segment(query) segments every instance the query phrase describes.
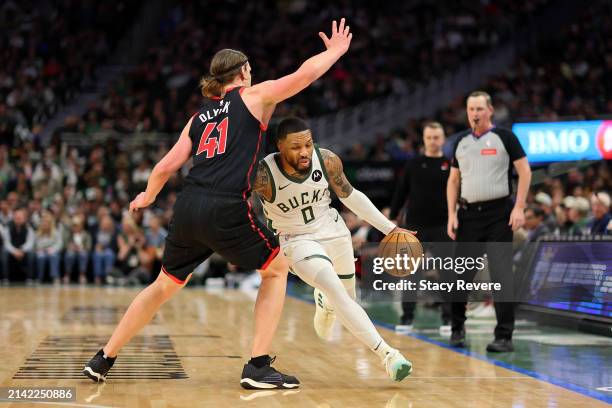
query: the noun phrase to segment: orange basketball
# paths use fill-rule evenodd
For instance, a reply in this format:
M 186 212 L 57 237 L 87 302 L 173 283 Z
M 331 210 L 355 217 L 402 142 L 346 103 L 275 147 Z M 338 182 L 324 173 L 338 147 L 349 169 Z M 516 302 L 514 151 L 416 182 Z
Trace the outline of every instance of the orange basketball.
M 378 256 L 382 258 L 391 258 L 396 259 L 399 254 L 401 261 L 400 265 L 394 264 L 392 268 L 385 267 L 385 272 L 393 276 L 400 277 L 404 277 L 410 275 L 413 271 L 413 267 L 417 261 L 424 253 L 423 247 L 418 239 L 414 235 L 407 232 L 396 232 L 388 234 L 380 243 L 378 250 Z M 414 263 L 409 260 L 414 257 Z

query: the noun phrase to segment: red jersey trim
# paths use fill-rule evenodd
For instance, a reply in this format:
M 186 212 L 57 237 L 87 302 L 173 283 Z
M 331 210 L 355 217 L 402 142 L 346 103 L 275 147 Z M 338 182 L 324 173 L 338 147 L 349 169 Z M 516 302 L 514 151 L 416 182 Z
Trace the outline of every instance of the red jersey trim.
M 270 264 L 275 258 L 279 252 L 280 251 L 280 247 L 278 247 L 274 249 L 266 261 L 262 266 L 260 269 L 263 270 L 267 269 L 267 268 Z
M 258 226 L 255 224 L 254 219 L 252 212 L 252 208 L 251 204 L 247 198 L 247 194 L 251 188 L 250 181 L 250 177 L 255 164 L 261 143 L 262 139 L 262 134 L 260 130 L 258 137 L 258 141 L 255 153 L 254 153 L 252 161 L 247 174 L 247 188 L 243 192 L 242 196 L 243 200 L 247 205 L 247 212 L 251 228 L 264 240 L 269 250 L 273 251 L 278 248 L 272 245 L 268 239 Z
M 185 280 L 181 280 L 168 272 L 162 264 L 161 270 L 168 276 L 168 277 L 176 283 L 180 285 L 184 284 L 185 282 Z

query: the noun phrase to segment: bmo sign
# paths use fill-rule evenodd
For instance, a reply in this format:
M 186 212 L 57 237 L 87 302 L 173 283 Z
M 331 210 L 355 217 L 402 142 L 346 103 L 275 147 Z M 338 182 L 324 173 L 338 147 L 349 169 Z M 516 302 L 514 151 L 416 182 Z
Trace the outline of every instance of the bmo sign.
M 586 160 L 593 160 L 612 159 L 612 121 L 574 121 L 570 122 L 528 123 L 518 123 L 513 125 L 513 130 L 527 154 L 528 160 L 533 163 Z

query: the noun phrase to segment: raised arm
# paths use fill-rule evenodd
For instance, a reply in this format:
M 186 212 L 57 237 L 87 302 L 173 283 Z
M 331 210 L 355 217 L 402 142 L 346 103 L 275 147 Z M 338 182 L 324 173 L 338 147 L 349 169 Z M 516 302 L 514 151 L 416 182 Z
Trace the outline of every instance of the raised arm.
M 155 166 L 148 180 L 146 191 L 142 192 L 131 202 L 129 208 L 131 212 L 148 206 L 154 202 L 156 197 L 170 177 L 173 174 L 183 166 L 191 156 L 192 144 L 191 140 L 189 136 L 189 131 L 193 118 L 191 118 L 185 126 L 180 135 L 179 139 L 168 153 Z
M 342 203 L 360 218 L 364 220 L 378 230 L 387 235 L 396 228 L 396 225 L 385 217 L 374 205 L 365 194 L 353 188 L 344 174 L 342 162 L 338 156 L 329 150 L 321 149 L 320 151 L 322 156 L 330 187 L 336 194 Z
M 327 50 L 308 59 L 293 73 L 276 80 L 266 81 L 246 89 L 242 97 L 247 101 L 251 98 L 256 99 L 265 106 L 274 105 L 293 96 L 310 85 L 320 77 L 348 50 L 352 37 L 349 26 L 344 24 L 346 19 L 342 18 L 339 27 L 335 19 L 332 24 L 332 30 L 330 39 L 322 32 L 318 33 L 324 43 Z
M 274 191 L 272 186 L 271 177 L 263 161 L 260 161 L 258 165 L 255 182 L 252 190 L 269 202 L 274 201 Z

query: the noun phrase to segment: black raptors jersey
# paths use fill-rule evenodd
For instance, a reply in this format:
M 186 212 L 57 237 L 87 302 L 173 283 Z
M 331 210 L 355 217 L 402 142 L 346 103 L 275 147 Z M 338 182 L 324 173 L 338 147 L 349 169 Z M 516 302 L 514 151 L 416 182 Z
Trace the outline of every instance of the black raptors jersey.
M 216 97 L 206 98 L 200 111 L 194 115 L 189 133 L 192 143 L 193 166 L 190 170 L 185 182 L 187 186 L 197 186 L 223 193 L 242 195 L 245 199 L 251 188 L 251 182 L 263 139 L 262 131 L 266 130 L 261 124 L 250 112 L 242 100 L 240 93 L 243 87 L 229 89 L 223 98 Z

